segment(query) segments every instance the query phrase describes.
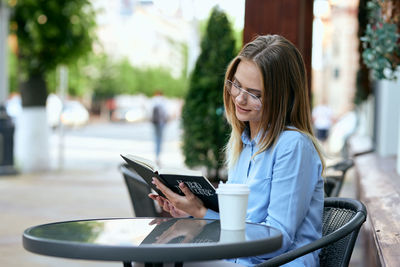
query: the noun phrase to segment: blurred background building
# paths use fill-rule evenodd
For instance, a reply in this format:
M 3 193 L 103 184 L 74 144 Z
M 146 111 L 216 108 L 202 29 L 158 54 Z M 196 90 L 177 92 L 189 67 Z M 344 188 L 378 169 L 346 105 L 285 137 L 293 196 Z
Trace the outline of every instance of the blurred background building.
M 226 1 L 173 0 L 167 2 L 158 0 L 150 1 L 123 0 L 119 1 L 93 0 L 93 5 L 98 11 L 98 36 L 102 48 L 106 53 L 119 58 L 127 57 L 132 65 L 141 67 L 146 66 L 166 66 L 176 78 L 183 71 L 185 63 L 189 65 L 188 73 L 192 70 L 196 59 L 199 54 L 199 46 L 200 38 L 199 23 L 206 20 L 212 7 L 217 4 L 228 14 L 233 21 L 235 28 L 242 30 L 244 21 L 244 0 Z M 179 44 L 184 43 L 188 48 L 188 56 L 186 63 Z
M 332 1 L 316 0 L 314 4 L 313 38 L 312 73 L 313 78 L 312 88 L 314 105 L 325 101 L 335 112 L 335 117 L 340 117 L 345 113 L 353 109 L 357 71 L 359 67 L 358 64 L 359 57 L 358 52 L 358 47 L 359 41 L 357 36 L 358 26 L 358 0 L 342 1 Z

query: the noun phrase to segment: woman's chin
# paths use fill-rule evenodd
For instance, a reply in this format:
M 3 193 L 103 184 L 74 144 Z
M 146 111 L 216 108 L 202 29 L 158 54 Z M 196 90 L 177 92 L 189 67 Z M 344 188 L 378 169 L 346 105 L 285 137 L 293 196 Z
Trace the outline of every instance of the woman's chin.
M 236 117 L 239 121 L 246 122 L 244 121 L 249 121 L 249 116 L 248 116 L 237 111 L 236 112 Z

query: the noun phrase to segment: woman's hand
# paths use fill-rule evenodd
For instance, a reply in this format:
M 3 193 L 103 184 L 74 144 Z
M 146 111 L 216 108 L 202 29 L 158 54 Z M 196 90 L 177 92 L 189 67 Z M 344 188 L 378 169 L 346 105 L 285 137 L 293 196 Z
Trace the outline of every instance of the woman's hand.
M 199 218 L 203 218 L 207 210 L 204 205 L 202 201 L 190 191 L 190 190 L 184 183 L 180 183 L 179 187 L 184 194 L 184 196 L 175 193 L 158 180 L 157 178 L 153 178 L 153 182 L 160 191 L 165 195 L 167 199 L 163 198 L 159 195 L 156 200 L 159 204 L 164 210 L 171 213 L 171 215 L 175 217 L 173 213 L 180 214 L 183 212 L 194 217 Z M 154 199 L 152 196 L 148 195 L 153 199 Z
M 178 218 L 183 217 L 188 217 L 189 215 L 189 214 L 185 212 L 175 208 L 169 201 L 169 200 L 159 195 L 155 194 L 149 194 L 148 196 L 152 199 L 156 201 L 157 201 L 158 205 L 165 211 L 170 213 L 172 217 Z

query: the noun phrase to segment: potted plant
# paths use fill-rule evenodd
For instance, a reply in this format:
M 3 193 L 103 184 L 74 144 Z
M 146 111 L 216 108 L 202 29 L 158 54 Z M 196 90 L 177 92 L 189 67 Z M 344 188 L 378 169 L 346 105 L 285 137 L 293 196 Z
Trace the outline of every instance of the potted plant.
M 377 153 L 383 157 L 397 155 L 397 171 L 400 176 L 400 110 L 397 103 L 400 99 L 400 33 L 400 1 L 396 0 L 368 0 L 366 5 L 368 10 L 368 21 L 364 35 L 361 39 L 364 49 L 362 56 L 364 63 L 370 69 L 372 79 L 375 80 L 375 98 L 376 114 L 375 125 L 376 133 L 375 140 Z M 387 120 L 395 118 L 399 115 L 399 120 L 397 125 L 391 120 Z M 395 146 L 397 140 L 398 148 Z
M 366 26 L 365 35 L 361 38 L 364 48 L 362 55 L 364 62 L 371 71 L 373 78 L 377 80 L 386 79 L 392 80 L 396 78 L 396 72 L 397 68 L 400 64 L 400 49 L 399 40 L 400 36 L 399 32 L 400 20 L 400 1 L 392 0 L 371 0 L 367 2 L 367 8 L 369 12 L 368 20 L 369 21 Z

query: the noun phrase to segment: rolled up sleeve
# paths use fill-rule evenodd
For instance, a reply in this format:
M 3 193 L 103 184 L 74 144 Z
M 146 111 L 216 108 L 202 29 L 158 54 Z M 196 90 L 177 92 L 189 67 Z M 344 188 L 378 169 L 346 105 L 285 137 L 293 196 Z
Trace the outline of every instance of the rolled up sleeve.
M 210 209 L 207 209 L 207 211 L 204 217 L 202 218 L 207 219 L 219 219 L 219 213 L 214 211 Z

